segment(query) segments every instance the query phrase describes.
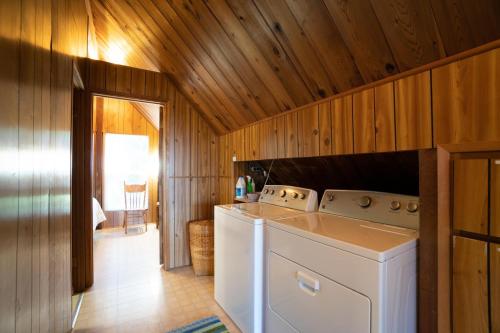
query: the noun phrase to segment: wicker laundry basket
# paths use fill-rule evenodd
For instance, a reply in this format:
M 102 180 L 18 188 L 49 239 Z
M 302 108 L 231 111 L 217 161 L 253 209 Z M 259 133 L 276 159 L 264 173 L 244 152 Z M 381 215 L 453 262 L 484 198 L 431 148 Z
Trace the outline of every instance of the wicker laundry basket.
M 189 223 L 190 250 L 191 254 L 191 258 L 195 275 L 199 276 L 208 275 L 213 275 L 214 269 L 214 225 L 213 220 L 200 220 L 198 221 L 193 221 Z

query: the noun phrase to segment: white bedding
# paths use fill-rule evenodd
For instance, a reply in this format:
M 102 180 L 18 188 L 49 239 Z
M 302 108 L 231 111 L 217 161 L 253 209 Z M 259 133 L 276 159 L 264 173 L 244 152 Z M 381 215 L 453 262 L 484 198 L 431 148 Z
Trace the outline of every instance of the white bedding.
M 93 198 L 93 230 L 95 231 L 97 227 L 101 222 L 106 221 L 106 218 L 104 213 L 99 203 L 96 198 Z

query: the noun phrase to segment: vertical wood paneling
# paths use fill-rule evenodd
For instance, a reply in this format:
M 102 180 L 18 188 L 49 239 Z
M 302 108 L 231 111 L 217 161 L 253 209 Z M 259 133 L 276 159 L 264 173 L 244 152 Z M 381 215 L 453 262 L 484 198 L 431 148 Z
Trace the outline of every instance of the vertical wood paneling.
M 328 155 L 332 155 L 332 126 L 330 101 L 319 104 L 318 108 L 319 134 L 319 155 L 323 156 Z
M 203 177 L 208 177 L 210 173 L 210 139 L 207 124 L 199 118 L 198 131 L 198 176 Z
M 260 159 L 260 148 L 259 125 L 255 124 L 245 128 L 244 140 L 245 144 L 246 160 L 256 160 Z
M 260 150 L 259 148 L 260 154 L 260 159 L 271 159 L 276 157 L 277 151 L 276 133 L 275 128 L 275 123 L 276 123 L 274 119 L 268 119 L 258 124 L 259 128 L 259 134 Z
M 190 188 L 191 182 L 191 178 L 179 177 L 174 179 L 175 185 L 174 217 L 175 229 L 175 266 L 177 267 L 187 265 L 190 263 L 189 248 L 187 228 L 188 221 L 191 219 L 190 213 L 192 208 L 191 205 L 191 192 Z
M 423 149 L 432 147 L 432 127 L 431 104 L 430 71 L 427 71 L 414 75 L 395 81 L 395 109 L 396 131 L 396 140 L 397 150 Z
M 208 128 L 208 132 L 210 143 L 209 160 L 210 158 L 210 169 L 209 174 L 212 178 L 218 176 L 218 163 L 221 158 L 219 155 L 219 143 L 218 141 L 219 139 L 215 133 L 211 128 Z
M 189 149 L 190 154 L 189 158 L 190 166 L 190 176 L 195 177 L 199 175 L 198 172 L 199 161 L 201 149 L 200 145 L 204 144 L 200 141 L 199 124 L 199 116 L 193 109 L 189 108 L 188 110 L 189 114 L 189 122 L 190 120 L 189 128 L 190 140 L 189 145 Z M 188 147 L 184 146 L 187 149 Z
M 297 112 L 286 113 L 285 118 L 285 126 L 286 140 L 285 157 L 289 158 L 294 157 L 299 157 L 298 150 L 298 117 Z
M 490 244 L 490 288 L 491 306 L 490 310 L 491 326 L 491 332 L 496 333 L 500 332 L 500 316 L 498 315 L 500 312 L 500 244 Z
M 299 129 L 298 131 L 299 135 L 298 139 L 299 153 L 299 157 L 319 156 L 320 143 L 319 132 L 318 104 L 313 106 L 298 111 L 299 122 L 298 120 Z
M 110 92 L 116 92 L 117 71 L 117 66 L 115 66 L 111 64 L 106 64 L 105 73 L 105 89 Z
M 331 102 L 332 122 L 332 137 L 333 139 L 332 154 L 351 154 L 354 152 L 353 121 L 353 112 L 352 95 L 348 95 L 343 97 L 335 99 Z
M 0 13 L 2 13 L 2 19 L 0 23 L 0 61 L 0 75 L 2 79 L 0 94 L 2 102 L 2 112 L 0 112 L 0 122 L 4 128 L 13 129 L 0 131 L 0 136 L 2 168 L 0 170 L 0 195 L 4 199 L 0 201 L 0 220 L 2 227 L 0 234 L 0 253 L 2 253 L 2 260 L 0 260 L 0 293 L 2 297 L 0 301 L 0 327 L 2 331 L 15 332 L 16 318 L 16 276 L 17 224 L 19 199 L 18 195 L 19 187 L 18 181 L 19 173 L 18 163 L 20 155 L 18 148 L 19 108 L 19 68 L 20 64 L 19 53 L 20 24 L 21 20 L 21 1 L 2 1 L 0 5 Z
M 368 153 L 375 152 L 376 148 L 374 109 L 374 89 L 370 88 L 353 94 L 353 122 L 354 144 L 354 153 Z
M 496 159 L 491 160 L 490 169 L 491 176 L 490 183 L 490 228 L 489 233 L 493 236 L 500 237 L 500 160 Z
M 455 230 L 461 230 L 483 234 L 488 234 L 488 160 L 484 159 L 465 159 L 454 161 L 453 191 L 454 195 L 453 202 L 453 226 Z
M 276 158 L 284 158 L 286 155 L 286 142 L 287 138 L 286 131 L 286 121 L 285 123 L 286 117 L 284 116 L 280 116 L 275 118 L 276 143 L 277 143 L 277 153 Z
M 500 135 L 500 97 L 498 93 L 500 85 L 500 48 L 491 51 L 449 64 L 432 70 L 432 96 L 433 114 L 434 144 L 482 141 L 500 141 Z
M 142 70 L 135 69 L 131 69 L 131 94 L 135 96 L 143 96 L 148 95 L 145 93 L 146 83 L 146 72 Z
M 176 97 L 175 110 L 175 177 L 185 177 L 189 176 L 190 170 L 190 113 L 188 108 L 187 108 L 185 99 L 177 93 Z
M 97 91 L 101 91 L 105 89 L 106 89 L 106 81 L 107 77 L 106 70 L 106 64 L 103 62 L 93 62 L 93 66 L 89 66 L 89 80 L 90 86 L 89 88 L 94 90 Z
M 375 100 L 375 133 L 376 151 L 379 152 L 395 151 L 396 148 L 395 133 L 394 94 L 394 85 L 392 81 L 374 88 Z
M 117 93 L 126 94 L 130 94 L 131 92 L 131 68 L 123 66 L 117 66 L 116 69 L 116 91 Z
M 233 159 L 233 156 L 235 156 L 237 161 L 245 160 L 247 155 L 245 141 L 245 132 L 244 128 L 239 130 L 232 133 L 234 134 L 229 137 L 229 145 L 231 148 L 230 157 L 230 161 L 234 160 Z
M 453 333 L 467 333 L 471 332 L 486 333 L 489 331 L 488 324 L 488 281 L 487 243 L 486 242 L 460 237 L 454 237 L 453 265 Z

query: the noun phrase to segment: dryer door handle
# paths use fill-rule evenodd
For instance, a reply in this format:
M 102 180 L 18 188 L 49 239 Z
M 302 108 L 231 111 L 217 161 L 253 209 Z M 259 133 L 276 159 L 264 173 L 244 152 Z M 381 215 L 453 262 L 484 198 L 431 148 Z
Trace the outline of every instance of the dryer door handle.
M 301 290 L 302 290 L 311 296 L 315 296 L 320 289 L 320 284 L 319 280 L 313 277 L 312 277 L 306 273 L 301 271 L 297 271 L 296 274 L 296 278 L 298 282 L 298 284 Z

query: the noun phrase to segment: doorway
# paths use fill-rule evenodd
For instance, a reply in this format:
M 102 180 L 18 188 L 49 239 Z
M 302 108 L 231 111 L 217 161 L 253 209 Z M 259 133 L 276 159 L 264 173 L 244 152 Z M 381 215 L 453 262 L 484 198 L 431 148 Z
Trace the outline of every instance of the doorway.
M 146 189 L 145 193 L 138 196 L 139 206 L 146 212 L 144 217 L 139 214 L 132 214 L 127 218 L 128 226 L 127 231 L 145 231 L 144 222 L 157 229 L 159 225 L 159 157 L 160 118 L 161 106 L 157 104 L 94 95 L 93 100 L 93 171 L 92 179 L 93 185 L 93 195 L 103 212 L 102 216 L 97 216 L 94 222 L 94 228 L 100 230 L 111 228 L 122 228 L 126 215 L 124 184 L 144 184 Z

